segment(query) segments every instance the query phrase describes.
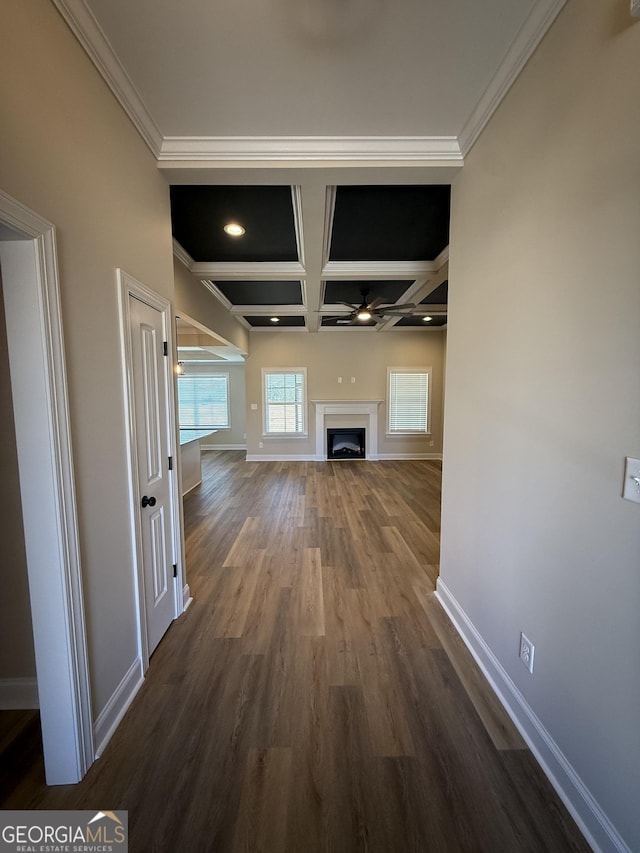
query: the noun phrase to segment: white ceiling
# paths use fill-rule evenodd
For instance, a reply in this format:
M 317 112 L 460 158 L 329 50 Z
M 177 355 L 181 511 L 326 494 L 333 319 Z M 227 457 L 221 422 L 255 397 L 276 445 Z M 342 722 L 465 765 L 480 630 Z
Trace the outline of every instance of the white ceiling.
M 389 0 L 246 0 L 232 4 L 185 0 L 53 0 L 128 107 L 146 127 L 148 142 L 168 155 L 189 142 L 193 154 L 194 139 L 351 138 L 362 141 L 381 138 L 403 141 L 408 152 L 464 154 L 563 4 L 564 0 L 408 0 L 393 3 Z
M 88 0 L 88 3 L 164 136 L 457 136 L 535 4 L 534 0 L 452 0 L 444 2 L 373 0 L 247 0 L 230 4 L 198 0 Z

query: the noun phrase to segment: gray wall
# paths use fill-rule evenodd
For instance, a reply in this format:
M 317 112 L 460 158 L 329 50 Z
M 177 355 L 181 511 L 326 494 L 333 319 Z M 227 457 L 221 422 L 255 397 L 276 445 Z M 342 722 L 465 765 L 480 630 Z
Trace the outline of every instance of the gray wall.
M 173 297 L 173 265 L 168 186 L 152 155 L 50 0 L 6 0 L 2 5 L 2 28 L 12 36 L 4 39 L 0 59 L 2 133 L 0 137 L 0 185 L 3 190 L 56 225 L 69 391 L 69 400 L 79 519 L 79 533 L 87 620 L 93 711 L 97 718 L 137 656 L 136 611 L 128 511 L 128 486 L 124 402 L 115 268 L 120 267 L 168 299 Z
M 638 89 L 640 25 L 629 16 L 629 3 L 616 0 L 570 0 L 469 155 L 453 188 L 446 410 L 444 437 L 441 580 L 484 642 L 598 804 L 632 850 L 640 850 L 638 795 L 640 788 L 640 505 L 621 500 L 624 456 L 640 457 L 640 115 Z M 535 671 L 531 676 L 518 659 L 519 631 L 524 631 L 536 646 Z

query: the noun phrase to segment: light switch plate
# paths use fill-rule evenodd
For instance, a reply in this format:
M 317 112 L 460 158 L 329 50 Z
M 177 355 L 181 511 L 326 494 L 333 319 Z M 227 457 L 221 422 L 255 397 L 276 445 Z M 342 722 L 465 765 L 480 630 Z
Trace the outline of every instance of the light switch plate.
M 640 459 L 636 459 L 628 456 L 626 459 L 624 480 L 622 497 L 627 500 L 640 503 Z

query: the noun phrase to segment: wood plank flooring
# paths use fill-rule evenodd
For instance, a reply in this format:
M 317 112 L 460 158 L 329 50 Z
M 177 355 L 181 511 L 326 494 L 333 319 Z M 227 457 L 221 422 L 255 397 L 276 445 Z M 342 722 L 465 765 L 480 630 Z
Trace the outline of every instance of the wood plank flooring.
M 204 482 L 185 499 L 187 566 L 194 603 L 170 629 L 153 656 L 146 681 L 105 752 L 80 785 L 46 789 L 38 764 L 0 802 L 2 808 L 74 808 L 129 809 L 130 851 L 226 853 L 356 853 L 458 853 L 562 853 L 589 849 L 486 683 L 434 597 L 439 555 L 440 467 L 436 462 L 247 463 L 242 452 L 203 453 Z

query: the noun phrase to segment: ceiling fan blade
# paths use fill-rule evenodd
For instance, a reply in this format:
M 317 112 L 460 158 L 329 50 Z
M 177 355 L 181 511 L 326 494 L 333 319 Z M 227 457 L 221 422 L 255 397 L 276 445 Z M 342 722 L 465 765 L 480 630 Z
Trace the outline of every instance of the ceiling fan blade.
M 373 310 L 375 309 L 384 303 L 385 303 L 385 298 L 383 297 L 377 297 L 367 306 L 369 310 Z
M 406 303 L 402 304 L 395 304 L 390 306 L 393 310 L 408 309 L 412 309 L 416 307 L 416 303 Z
M 413 316 L 411 311 L 406 312 L 398 311 L 385 311 L 380 312 L 376 312 L 376 316 L 382 318 L 390 316 L 409 317 Z
M 340 301 L 336 304 L 340 304 L 350 308 L 355 311 L 356 309 L 357 311 L 359 306 L 346 302 L 342 301 Z

